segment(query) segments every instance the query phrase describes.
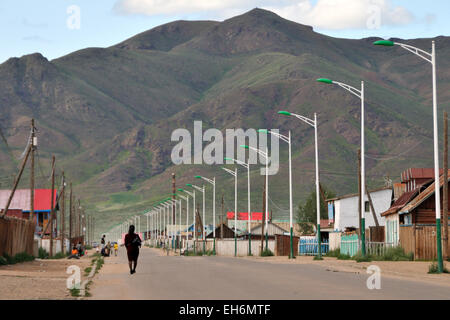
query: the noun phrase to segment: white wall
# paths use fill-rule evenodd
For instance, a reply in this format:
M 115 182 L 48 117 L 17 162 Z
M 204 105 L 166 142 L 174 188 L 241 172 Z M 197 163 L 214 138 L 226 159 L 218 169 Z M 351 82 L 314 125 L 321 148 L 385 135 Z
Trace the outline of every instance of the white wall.
M 220 256 L 234 256 L 235 250 L 235 243 L 234 239 L 226 239 L 220 240 L 216 239 L 216 254 Z M 249 240 L 237 240 L 237 256 L 247 256 L 248 252 Z M 261 246 L 261 240 L 253 240 L 253 238 L 251 242 L 252 248 L 252 255 L 256 256 L 260 254 Z M 270 250 L 276 255 L 275 246 L 275 240 L 268 240 L 268 245 Z M 213 239 L 208 239 L 205 245 L 205 249 L 212 251 L 213 249 Z M 197 250 L 203 250 L 203 242 L 198 240 L 196 247 Z M 192 240 L 190 240 L 189 245 L 191 248 L 192 244 Z M 183 246 L 185 246 L 185 242 L 183 240 Z M 265 239 L 264 241 L 264 247 L 265 245 Z
M 339 232 L 330 232 L 329 235 L 329 251 L 335 250 L 340 248 L 341 240 L 341 233 Z
M 335 201 L 335 230 L 340 231 L 345 231 L 345 228 L 350 227 L 359 228 L 358 215 L 358 196 L 341 199 Z M 385 218 L 380 215 L 391 207 L 392 193 L 392 189 L 387 189 L 371 193 L 371 196 L 380 227 L 385 225 Z M 365 212 L 366 228 L 376 225 L 370 208 L 370 212 Z M 365 195 L 365 201 L 369 201 L 367 195 Z
M 45 249 L 49 254 L 50 250 L 50 239 L 39 239 L 39 247 Z M 61 240 L 57 239 L 59 240 L 53 240 L 53 254 L 55 254 L 61 252 Z M 68 239 L 65 239 L 65 247 L 66 251 L 68 251 L 72 248 L 68 248 L 70 247 L 70 243 Z
M 386 217 L 385 236 L 385 242 L 393 243 L 394 247 L 398 245 L 400 232 L 399 216 L 398 214 L 394 214 Z

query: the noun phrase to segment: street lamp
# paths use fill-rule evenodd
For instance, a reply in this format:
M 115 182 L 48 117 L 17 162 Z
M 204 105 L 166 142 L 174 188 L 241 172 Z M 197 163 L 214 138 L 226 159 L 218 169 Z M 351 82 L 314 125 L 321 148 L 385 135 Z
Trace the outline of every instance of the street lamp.
M 365 92 L 364 81 L 361 81 L 361 90 L 355 88 L 346 84 L 328 79 L 321 78 L 316 80 L 321 83 L 330 84 L 335 84 L 348 91 L 359 98 L 360 98 L 361 102 L 361 188 L 362 192 L 361 211 L 361 247 L 362 255 L 365 256 L 366 255 L 365 240 L 365 196 L 366 192 L 365 183 L 365 131 L 364 127 L 365 111 Z
M 247 169 L 248 177 L 248 224 L 249 244 L 248 255 L 250 256 L 252 255 L 251 246 L 251 201 L 250 176 L 250 163 L 246 163 L 235 159 L 229 158 L 224 158 L 224 160 L 229 161 L 231 161 L 244 167 Z
M 216 186 L 215 177 L 211 180 L 202 176 L 195 176 L 195 178 L 204 180 L 205 181 L 211 184 L 212 184 L 213 188 L 213 255 L 216 255 L 216 236 L 215 231 L 216 227 L 215 218 L 215 203 L 216 205 L 215 194 L 216 194 L 215 189 Z
M 289 145 L 289 190 L 290 212 L 290 252 L 289 256 L 290 260 L 295 258 L 293 244 L 293 217 L 292 184 L 292 164 L 291 147 L 292 143 L 291 136 L 291 131 L 289 131 L 289 135 L 287 136 L 269 130 L 263 129 L 262 129 L 258 132 L 269 134 L 271 134 L 277 137 L 285 142 Z M 320 225 L 320 219 L 319 221 L 319 227 Z
M 437 80 L 436 67 L 437 69 L 436 56 L 435 41 L 432 41 L 432 50 L 431 54 L 423 50 L 410 45 L 386 40 L 375 41 L 373 45 L 392 47 L 396 45 L 418 56 L 428 62 L 432 65 L 433 98 L 433 120 L 434 142 L 434 158 L 435 180 L 435 196 L 436 218 L 436 233 L 437 245 L 438 267 L 439 273 L 443 273 L 443 265 L 441 231 L 441 216 L 440 193 L 440 183 L 439 150 L 438 128 L 437 97 Z
M 237 207 L 237 168 L 235 168 L 235 171 L 230 170 L 226 168 L 221 168 L 230 174 L 234 176 L 235 180 L 235 212 L 234 216 L 235 220 L 234 226 L 235 250 L 235 258 L 237 255 L 237 214 L 238 216 Z
M 268 186 L 268 167 L 269 161 L 268 150 L 266 146 L 266 152 L 263 151 L 259 149 L 250 146 L 244 145 L 239 146 L 254 151 L 266 160 L 266 184 L 265 205 L 266 209 L 265 216 L 265 234 L 266 250 L 268 250 Z M 262 253 L 263 249 L 262 247 L 261 249 L 261 253 Z
M 186 190 L 182 189 L 178 189 L 178 191 L 183 192 L 187 194 L 193 198 L 193 219 L 194 223 L 193 224 L 195 230 L 195 191 L 194 189 L 194 192 L 190 192 Z M 186 223 L 188 229 L 189 227 L 189 197 L 187 197 L 187 210 Z M 187 230 L 186 239 L 186 250 L 188 250 L 189 230 Z
M 199 187 L 195 185 L 191 184 L 187 184 L 187 186 L 189 186 L 201 192 L 202 192 L 203 198 L 203 230 L 202 234 L 203 246 L 203 252 L 204 254 L 206 250 L 205 249 L 206 233 L 206 229 L 205 212 L 205 186 Z M 194 226 L 195 228 L 195 225 Z
M 178 195 L 181 199 L 180 198 L 180 223 L 179 227 L 180 237 L 180 256 L 181 254 L 182 233 L 181 224 L 182 206 L 181 200 L 182 199 L 186 201 L 186 206 L 187 212 L 189 209 L 189 198 L 188 196 Z M 187 243 L 187 238 L 186 241 Z

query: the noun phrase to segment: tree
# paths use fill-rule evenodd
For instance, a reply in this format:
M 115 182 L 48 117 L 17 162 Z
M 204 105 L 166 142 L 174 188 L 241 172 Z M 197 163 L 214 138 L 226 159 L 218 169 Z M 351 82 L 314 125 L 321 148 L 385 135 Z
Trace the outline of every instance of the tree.
M 306 234 L 310 234 L 314 232 L 314 227 L 317 223 L 316 195 L 316 191 L 315 190 L 310 193 L 307 199 L 299 204 L 297 214 L 297 222 L 300 228 L 301 233 Z M 328 199 L 336 197 L 335 192 L 321 185 L 322 188 L 323 196 L 320 197 L 320 215 L 321 219 L 328 219 L 328 208 L 325 199 Z

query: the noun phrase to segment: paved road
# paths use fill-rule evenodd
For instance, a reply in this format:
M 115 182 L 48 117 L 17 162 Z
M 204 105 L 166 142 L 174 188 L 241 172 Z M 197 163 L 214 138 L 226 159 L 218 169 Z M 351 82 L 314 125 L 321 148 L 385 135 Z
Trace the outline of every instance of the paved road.
M 282 264 L 253 261 L 248 259 L 225 257 L 191 257 L 161 256 L 159 252 L 153 249 L 142 249 L 137 274 L 129 275 L 124 249 L 117 257 L 110 257 L 95 280 L 91 292 L 94 299 L 129 299 L 138 300 L 142 299 L 185 300 L 246 300 L 265 299 L 286 300 L 311 299 L 450 299 L 450 287 L 387 277 L 382 277 L 381 290 L 368 290 L 366 284 L 369 275 L 346 272 L 332 272 L 321 266 L 306 264 Z

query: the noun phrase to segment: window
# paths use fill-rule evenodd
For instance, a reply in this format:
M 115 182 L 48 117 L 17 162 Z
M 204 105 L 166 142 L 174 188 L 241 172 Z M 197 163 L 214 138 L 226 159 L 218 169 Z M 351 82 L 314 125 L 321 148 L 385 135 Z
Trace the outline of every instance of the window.
M 370 208 L 369 201 L 366 201 L 365 204 L 365 212 L 369 213 L 370 212 Z

